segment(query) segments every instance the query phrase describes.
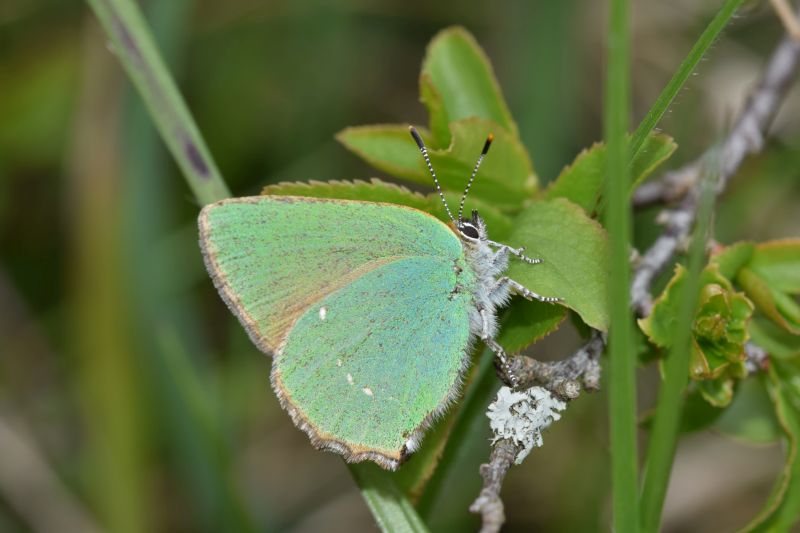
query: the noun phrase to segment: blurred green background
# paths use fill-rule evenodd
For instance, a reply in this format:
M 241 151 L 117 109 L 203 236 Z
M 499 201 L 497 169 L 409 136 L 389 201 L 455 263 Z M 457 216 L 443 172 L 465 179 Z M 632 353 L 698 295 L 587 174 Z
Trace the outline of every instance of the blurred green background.
M 201 262 L 195 223 L 198 208 L 86 6 L 75 0 L 4 0 L 0 8 L 0 531 L 370 531 L 376 526 L 339 456 L 315 451 L 282 411 L 269 386 L 269 360 L 254 348 L 214 291 Z M 416 78 L 427 41 L 442 27 L 459 23 L 471 30 L 490 57 L 541 180 L 548 181 L 583 148 L 600 139 L 605 5 L 594 0 L 432 3 L 417 1 L 382 2 L 147 0 L 141 4 L 222 173 L 236 196 L 256 194 L 264 184 L 293 180 L 363 179 L 377 175 L 336 143 L 334 133 L 351 124 L 425 122 Z M 607 531 L 609 515 L 605 397 L 602 393 L 577 399 L 522 467 L 512 469 L 504 489 L 508 531 Z M 665 512 L 666 531 L 728 531 L 744 524 L 761 507 L 782 462 L 778 444 L 753 447 L 707 431 L 688 436 L 680 444 Z M 690 161 L 719 139 L 743 103 L 783 28 L 765 3 L 752 3 L 715 46 L 660 127 L 680 144 L 670 166 Z M 715 235 L 720 242 L 786 237 L 800 234 L 800 99 L 796 90 L 779 114 L 769 146 L 740 171 L 719 207 Z M 633 81 L 635 121 L 641 118 L 717 8 L 719 1 L 633 1 Z M 566 357 L 580 342 L 568 325 L 530 350 L 543 360 Z M 476 496 L 481 480 L 470 462 L 467 480 L 444 489 L 458 503 Z M 653 404 L 655 367 L 640 373 L 641 412 Z M 636 219 L 637 240 L 645 244 L 656 233 L 651 210 Z M 476 520 L 460 507 L 451 529 L 476 526 Z M 478 459 L 488 456 L 488 440 L 475 439 Z

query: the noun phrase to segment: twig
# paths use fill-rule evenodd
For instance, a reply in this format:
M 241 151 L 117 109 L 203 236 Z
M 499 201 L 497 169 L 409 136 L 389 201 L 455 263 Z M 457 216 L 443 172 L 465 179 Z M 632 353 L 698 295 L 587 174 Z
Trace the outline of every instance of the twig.
M 595 330 L 588 341 L 570 357 L 564 360 L 555 362 L 541 362 L 525 356 L 515 356 L 510 362 L 511 370 L 517 377 L 520 388 L 528 388 L 535 385 L 542 386 L 567 401 L 579 397 L 582 383 L 583 388 L 589 391 L 599 391 L 600 371 L 599 359 L 605 345 L 605 339 L 603 334 Z M 506 438 L 494 444 L 488 463 L 482 464 L 480 470 L 484 483 L 480 494 L 470 507 L 470 512 L 482 514 L 482 533 L 492 533 L 499 530 L 504 521 L 504 507 L 500 495 L 503 481 L 508 470 L 523 447 Z
M 719 147 L 712 149 L 698 160 L 680 170 L 669 173 L 661 180 L 639 189 L 633 199 L 635 207 L 660 202 L 668 202 L 683 198 L 677 207 L 663 212 L 659 218 L 665 223 L 665 231 L 645 253 L 636 267 L 631 287 L 631 302 L 639 317 L 648 315 L 652 306 L 651 286 L 654 279 L 664 268 L 688 236 L 696 216 L 698 184 L 711 163 L 718 176 L 716 194 L 720 195 L 725 189 L 730 179 L 738 169 L 746 156 L 759 152 L 763 148 L 768 129 L 777 111 L 784 99 L 800 65 L 800 43 L 787 36 L 778 46 L 772 56 L 762 78 L 729 134 Z
M 779 18 L 783 24 L 786 31 L 791 37 L 797 41 L 800 41 L 800 20 L 798 20 L 798 16 L 793 12 L 788 0 L 771 0 L 771 3 Z
M 503 480 L 510 467 L 514 464 L 515 458 L 522 448 L 508 439 L 504 439 L 497 442 L 493 447 L 488 464 L 481 464 L 480 473 L 484 481 L 483 487 L 478 497 L 468 509 L 473 513 L 481 514 L 482 520 L 481 533 L 495 533 L 499 531 L 505 520 L 504 507 L 500 496 Z
M 517 377 L 521 388 L 526 388 L 539 384 L 567 401 L 578 397 L 582 385 L 585 389 L 593 392 L 599 390 L 600 369 L 599 358 L 604 347 L 604 339 L 601 333 L 594 331 L 590 339 L 569 358 L 554 362 L 541 362 L 530 357 L 520 356 L 515 357 L 510 361 L 511 370 Z

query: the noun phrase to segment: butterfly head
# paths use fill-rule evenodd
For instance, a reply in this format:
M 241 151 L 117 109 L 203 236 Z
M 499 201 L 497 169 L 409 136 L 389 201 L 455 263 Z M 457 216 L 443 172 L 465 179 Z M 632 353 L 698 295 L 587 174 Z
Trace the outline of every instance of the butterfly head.
M 459 219 L 456 224 L 456 228 L 458 231 L 461 238 L 467 242 L 476 243 L 487 239 L 486 227 L 483 221 L 480 217 L 477 210 L 473 210 L 472 215 L 470 219 Z

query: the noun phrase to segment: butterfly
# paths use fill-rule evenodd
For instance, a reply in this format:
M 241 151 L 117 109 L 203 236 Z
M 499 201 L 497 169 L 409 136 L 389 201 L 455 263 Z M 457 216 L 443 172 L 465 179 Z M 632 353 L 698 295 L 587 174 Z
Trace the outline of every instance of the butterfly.
M 474 340 L 481 339 L 496 355 L 499 368 L 510 386 L 518 385 L 503 348 L 496 342 L 497 309 L 506 305 L 512 294 L 549 303 L 560 299 L 538 295 L 503 274 L 512 256 L 532 265 L 542 261 L 524 256 L 523 250 L 489 240 L 485 223 L 474 209 L 468 218 L 462 216 L 467 195 L 494 138 L 489 135 L 476 162 L 454 217 L 445 199 L 422 137 L 412 126 L 409 130 L 423 157 L 450 220 L 447 224 L 427 213 L 409 207 L 385 203 L 287 196 L 264 196 L 229 199 L 205 206 L 199 216 L 200 247 L 209 273 L 222 298 L 261 351 L 273 356 L 271 382 L 279 401 L 297 427 L 306 432 L 315 447 L 340 453 L 349 462 L 371 460 L 388 469 L 397 469 L 419 446 L 425 429 L 457 398 Z

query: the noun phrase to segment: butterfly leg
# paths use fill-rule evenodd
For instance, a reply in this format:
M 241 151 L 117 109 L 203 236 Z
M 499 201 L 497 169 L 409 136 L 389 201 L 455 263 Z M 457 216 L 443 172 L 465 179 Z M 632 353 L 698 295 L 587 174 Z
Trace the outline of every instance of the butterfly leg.
M 482 323 L 482 327 L 481 340 L 494 352 L 501 369 L 512 389 L 516 389 L 518 385 L 518 381 L 515 375 L 511 370 L 507 354 L 500 344 L 489 334 L 490 326 L 490 322 L 487 311 L 483 308 L 479 308 L 479 311 Z
M 509 253 L 517 257 L 523 261 L 530 264 L 538 264 L 543 262 L 543 260 L 539 258 L 532 258 L 525 255 L 523 253 L 525 249 L 524 247 L 517 248 L 513 248 L 507 245 L 493 241 L 486 241 L 491 245 L 498 247 L 498 251 L 497 256 L 501 253 Z
M 528 289 L 514 280 L 504 276 L 498 279 L 491 291 L 492 294 L 497 293 L 502 293 L 502 291 L 509 291 L 514 294 L 520 295 L 529 300 L 533 300 L 534 299 L 543 302 L 550 303 L 562 301 L 562 298 L 558 297 L 548 297 L 540 295 Z

